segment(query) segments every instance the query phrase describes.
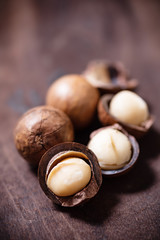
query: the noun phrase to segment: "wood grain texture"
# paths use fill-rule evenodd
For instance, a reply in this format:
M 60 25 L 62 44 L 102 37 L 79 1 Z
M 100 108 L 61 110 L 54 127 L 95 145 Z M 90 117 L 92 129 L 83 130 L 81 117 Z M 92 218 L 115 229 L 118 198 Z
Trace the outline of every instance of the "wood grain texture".
M 0 132 L 0 156 L 0 240 L 11 240 L 27 239 L 35 240 L 59 239 L 112 240 L 126 239 L 135 240 L 155 240 L 160 238 L 160 148 L 160 114 L 159 99 L 160 84 L 159 80 L 160 58 L 160 30 L 159 26 L 160 20 L 160 4 L 158 0 L 121 0 L 105 1 L 87 0 L 75 1 L 69 0 L 63 1 L 39 0 L 0 0 L 0 7 Z M 148 101 L 152 113 L 157 117 L 153 128 L 140 142 L 141 153 L 138 162 L 132 171 L 124 176 L 112 179 L 104 179 L 100 192 L 95 198 L 83 206 L 70 209 L 56 206 L 46 197 L 40 188 L 35 170 L 31 169 L 28 165 L 18 154 L 13 143 L 13 129 L 19 117 L 28 109 L 44 103 L 45 95 L 48 88 L 52 81 L 66 73 L 82 73 L 89 60 L 99 59 L 121 60 L 130 71 L 133 77 L 139 80 L 140 84 L 137 92 Z M 80 142 L 87 143 L 90 132 L 99 125 L 93 123 L 88 131 L 82 131 L 75 139 Z

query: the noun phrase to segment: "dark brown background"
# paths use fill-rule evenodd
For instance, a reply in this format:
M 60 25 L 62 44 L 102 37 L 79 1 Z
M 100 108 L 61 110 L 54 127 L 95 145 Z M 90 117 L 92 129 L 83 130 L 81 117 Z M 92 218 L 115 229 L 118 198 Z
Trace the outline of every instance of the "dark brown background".
M 160 2 L 155 0 L 124 0 L 120 1 L 86 0 L 77 1 L 21 0 L 0 0 L 0 120 L 0 239 L 22 240 L 53 239 L 92 239 L 127 240 L 160 239 L 160 133 L 160 99 L 159 95 L 160 87 Z M 153 128 L 147 136 L 140 142 L 141 152 L 139 160 L 136 166 L 128 175 L 113 179 L 104 179 L 102 187 L 98 195 L 91 201 L 84 206 L 71 209 L 58 207 L 51 203 L 46 197 L 40 188 L 35 173 L 18 154 L 14 146 L 12 132 L 17 121 L 23 112 L 30 108 L 44 103 L 46 90 L 53 80 L 66 73 L 80 73 L 85 67 L 88 61 L 96 58 L 106 58 L 112 60 L 121 60 L 135 77 L 141 82 L 138 91 L 149 103 L 151 111 L 157 117 Z M 88 138 L 87 133 L 81 133 L 82 141 L 87 142 Z

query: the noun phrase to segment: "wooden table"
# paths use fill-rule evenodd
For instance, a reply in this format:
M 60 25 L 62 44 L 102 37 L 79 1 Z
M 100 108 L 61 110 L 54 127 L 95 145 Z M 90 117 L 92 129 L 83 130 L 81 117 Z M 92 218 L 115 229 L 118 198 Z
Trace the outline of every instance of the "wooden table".
M 160 239 L 160 127 L 160 92 L 160 4 L 158 0 L 109 1 L 101 0 L 97 1 L 91 0 L 72 1 L 30 0 L 0 0 L 0 110 L 0 148 L 1 152 L 0 163 L 0 240 L 6 240 L 29 239 L 33 240 L 70 239 L 100 240 L 104 239 L 115 240 L 137 240 L 150 239 L 155 240 Z M 45 196 L 39 185 L 36 174 L 20 156 L 15 149 L 12 132 L 20 115 L 30 108 L 44 103 L 47 89 L 53 80 L 66 73 L 81 73 L 90 59 L 101 59 L 120 60 L 127 66 L 133 77 L 137 78 L 140 84 L 137 92 L 148 101 L 152 113 L 157 117 L 152 129 L 140 142 L 141 153 L 138 162 L 133 170 L 124 176 L 112 179 L 103 179 L 103 184 L 99 193 L 95 198 L 82 207 L 70 208 L 62 208 L 55 205 Z M 83 141 L 87 142 L 88 135 L 82 131 Z

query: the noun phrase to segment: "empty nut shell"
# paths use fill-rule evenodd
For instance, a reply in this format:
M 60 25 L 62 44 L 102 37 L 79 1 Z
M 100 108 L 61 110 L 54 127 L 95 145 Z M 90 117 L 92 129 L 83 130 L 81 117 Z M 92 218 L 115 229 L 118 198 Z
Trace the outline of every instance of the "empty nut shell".
M 103 126 L 111 125 L 117 123 L 118 123 L 129 133 L 137 138 L 139 138 L 143 136 L 151 127 L 154 121 L 154 117 L 150 115 L 149 116 L 147 120 L 145 121 L 140 125 L 134 125 L 125 123 L 121 121 L 115 117 L 110 114 L 109 109 L 110 104 L 111 100 L 114 95 L 110 94 L 104 94 L 100 99 L 98 105 L 98 115 L 99 119 Z
M 99 167 L 98 161 L 94 153 L 91 151 L 84 145 L 78 143 L 72 142 L 73 143 L 67 142 L 69 143 L 62 143 L 55 146 L 49 149 L 44 155 L 41 160 L 39 164 L 38 174 L 39 180 L 40 185 L 45 194 L 55 203 L 66 207 L 71 207 L 79 205 L 85 202 L 94 197 L 97 193 L 100 187 L 102 182 L 102 178 L 100 166 Z M 58 196 L 49 189 L 47 185 L 47 180 L 48 176 L 51 171 L 57 164 L 61 162 L 67 158 L 71 158 L 72 157 L 77 157 L 82 159 L 90 166 L 91 170 L 91 178 L 89 182 L 83 189 L 76 193 L 70 196 L 62 197 L 63 196 Z
M 127 72 L 127 71 L 121 62 L 113 62 L 102 60 L 96 60 L 90 62 L 87 67 L 83 74 L 90 84 L 91 84 L 95 87 L 96 87 L 103 93 L 115 93 L 121 90 L 125 90 L 126 89 L 131 90 L 136 88 L 138 84 L 137 80 L 135 79 L 130 78 Z

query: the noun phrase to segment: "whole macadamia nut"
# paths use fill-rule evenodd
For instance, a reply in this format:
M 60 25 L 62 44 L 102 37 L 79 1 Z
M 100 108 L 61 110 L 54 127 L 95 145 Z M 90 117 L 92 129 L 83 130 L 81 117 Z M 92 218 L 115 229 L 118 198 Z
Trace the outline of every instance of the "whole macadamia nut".
M 71 122 L 69 118 L 65 113 L 58 109 L 54 108 L 50 106 L 40 106 L 29 110 L 21 117 L 16 127 L 14 132 L 14 136 L 15 144 L 17 149 L 24 159 L 28 161 L 32 165 L 37 166 L 43 154 L 49 149 L 53 146 L 57 144 L 62 142 L 73 141 L 74 136 L 73 127 Z
M 99 93 L 97 89 L 92 86 L 87 82 L 85 78 L 79 75 L 65 75 L 54 82 L 49 89 L 47 93 L 46 100 L 46 104 L 57 108 L 60 109 L 66 113 L 70 118 L 73 123 L 73 124 L 77 129 L 81 129 L 88 126 L 92 120 L 96 110 L 97 104 L 99 97 Z
M 142 122 L 146 121 L 149 115 L 148 107 L 145 101 L 139 96 L 137 94 L 130 91 L 125 90 L 116 94 L 112 99 L 110 103 L 110 107 L 109 110 L 111 115 L 115 117 L 121 121 L 125 123 L 136 125 L 140 125 Z

